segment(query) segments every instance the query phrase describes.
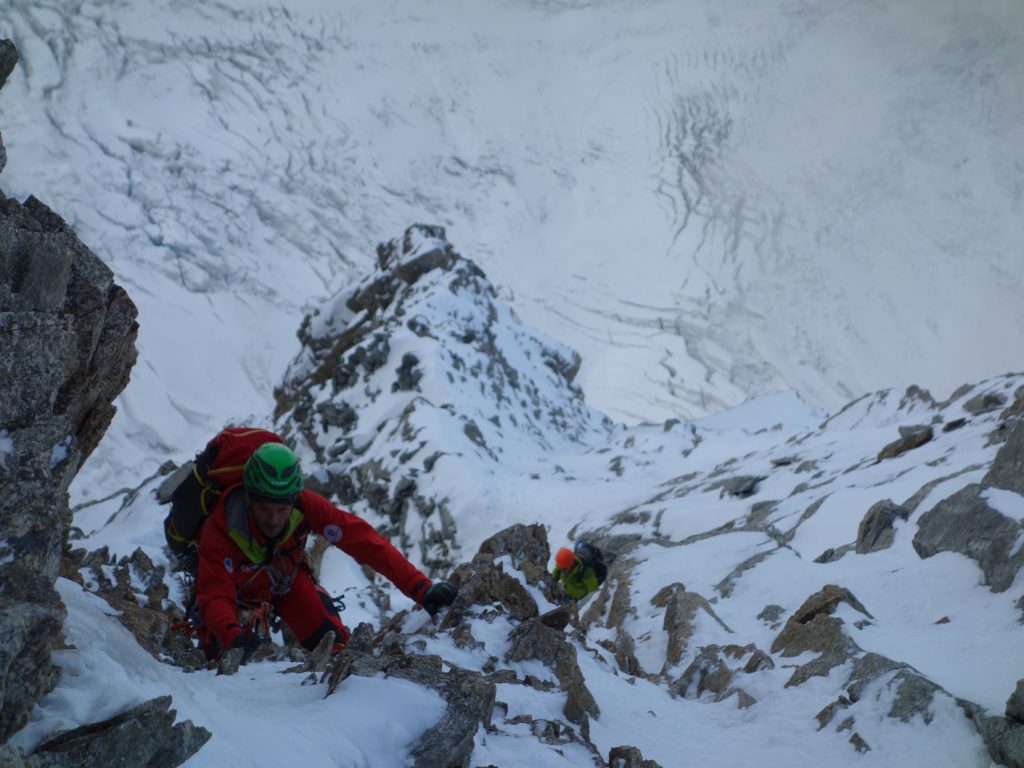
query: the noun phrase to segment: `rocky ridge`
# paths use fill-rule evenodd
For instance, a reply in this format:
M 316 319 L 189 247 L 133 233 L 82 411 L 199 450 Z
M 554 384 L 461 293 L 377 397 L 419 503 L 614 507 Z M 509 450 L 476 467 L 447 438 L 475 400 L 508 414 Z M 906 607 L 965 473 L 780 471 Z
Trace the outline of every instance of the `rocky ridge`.
M 492 466 L 519 461 L 521 455 L 554 450 L 563 445 L 581 445 L 611 424 L 588 407 L 573 380 L 580 365 L 579 355 L 525 328 L 475 264 L 458 255 L 440 227 L 415 225 L 398 238 L 379 246 L 376 272 L 340 294 L 304 320 L 298 335 L 304 347 L 277 391 L 277 420 L 309 450 L 314 464 L 322 469 L 314 478 L 322 490 L 349 505 L 361 504 L 385 521 L 385 531 L 408 549 L 415 547 L 426 566 L 443 571 L 456 565 L 466 534 L 457 530 L 451 500 L 442 490 L 444 476 L 481 463 Z
M 348 649 L 333 659 L 291 647 L 269 648 L 262 658 L 298 662 L 291 672 L 337 696 L 351 677 L 396 676 L 437 692 L 445 702 L 444 716 L 410 747 L 415 765 L 468 764 L 488 742 L 527 739 L 572 760 L 651 767 L 648 747 L 610 742 L 606 723 L 627 717 L 607 691 L 646 690 L 652 711 L 701 728 L 708 708 L 764 712 L 813 701 L 822 738 L 804 745 L 809 754 L 828 755 L 832 733 L 863 754 L 887 745 L 900 725 L 955 727 L 1005 765 L 1020 765 L 1020 696 L 1014 691 L 1004 716 L 953 694 L 909 660 L 880 653 L 885 630 L 901 620 L 885 598 L 893 586 L 885 576 L 897 562 L 908 594 L 935 563 L 965 554 L 986 584 L 982 598 L 1009 607 L 1020 564 L 1013 546 L 1022 523 L 1015 515 L 1024 378 L 1010 375 L 968 387 L 941 404 L 919 389 L 869 394 L 824 421 L 804 411 L 775 420 L 782 408 L 747 415 L 741 429 L 704 422 L 616 427 L 589 410 L 572 382 L 574 356 L 521 328 L 472 263 L 457 256 L 438 228 L 416 227 L 381 249 L 380 270 L 305 321 L 300 332 L 306 346 L 279 392 L 279 427 L 296 441 L 318 486 L 374 521 L 460 587 L 459 599 L 435 625 L 418 610 L 391 613 L 379 584 L 381 624 L 359 626 Z M 64 572 L 118 608 L 120 620 L 152 655 L 191 670 L 204 666 L 166 630 L 176 617 L 174 580 L 158 547 L 128 552 L 79 549 L 64 557 Z M 577 611 L 562 605 L 548 574 L 552 535 L 589 539 L 603 548 L 611 567 L 605 586 Z M 127 495 L 108 527 L 160 520 L 154 477 Z M 515 489 L 516 496 L 490 495 L 474 517 L 456 505 L 468 503 L 458 478 L 486 478 L 469 489 Z M 551 497 L 567 505 L 538 525 L 536 511 Z M 951 609 L 933 629 L 972 619 Z M 220 671 L 237 672 L 239 659 L 229 654 Z M 44 744 L 77 744 L 77 736 L 65 735 Z M 838 583 L 837 573 L 850 573 L 857 584 Z M 24 761 L 50 759 L 40 747 Z M 915 745 L 926 751 L 930 738 L 922 731 Z
M 733 700 L 744 709 L 758 703 L 743 681 L 780 665 L 791 668 L 783 687 L 794 687 L 843 667 L 844 690 L 817 718 L 822 729 L 847 708 L 838 726 L 858 752 L 871 750 L 870 738 L 854 728 L 859 712 L 875 711 L 884 698 L 890 719 L 932 721 L 937 700 L 973 718 L 971 707 L 907 663 L 866 649 L 856 637 L 877 623 L 870 607 L 842 585 L 822 581 L 791 614 L 777 636 L 741 637 L 722 610 L 736 590 L 775 560 L 795 557 L 826 565 L 851 557 L 867 557 L 909 542 L 920 559 L 956 551 L 976 560 L 993 592 L 1009 589 L 1021 566 L 1021 521 L 987 500 L 1000 493 L 1019 494 L 1022 378 L 1011 375 L 957 391 L 944 403 L 919 388 L 866 395 L 820 423 L 792 428 L 783 423 L 749 429 L 749 452 L 675 477 L 661 477 L 656 493 L 569 531 L 601 545 L 614 561 L 607 583 L 578 619 L 578 637 L 602 636 L 596 647 L 611 655 L 620 674 L 642 676 L 683 698 Z M 428 564 L 444 574 L 458 554 L 457 517 L 433 489 L 443 486 L 441 456 L 486 470 L 507 461 L 517 440 L 559 444 L 556 474 L 573 475 L 567 452 L 606 456 L 606 471 L 621 479 L 644 472 L 664 451 L 676 451 L 686 462 L 715 432 L 675 422 L 620 431 L 589 416 L 568 375 L 559 384 L 563 398 L 552 407 L 548 385 L 529 386 L 538 368 L 520 368 L 514 378 L 503 363 L 515 354 L 481 339 L 509 338 L 494 329 L 494 295 L 477 269 L 456 255 L 439 228 L 414 227 L 379 250 L 379 270 L 304 322 L 300 337 L 306 346 L 279 393 L 279 415 L 325 465 L 324 486 L 352 504 L 369 497 L 361 511 L 380 518 L 408 546 L 419 546 Z M 641 597 L 633 583 L 654 551 L 705 547 L 746 536 L 749 553 L 707 593 L 675 582 Z M 899 499 L 880 497 L 853 521 L 834 527 L 849 530 L 849 538 L 812 551 L 815 534 L 835 512 L 850 480 L 862 488 L 893 486 L 905 489 Z M 675 509 L 704 503 L 714 494 L 725 514 L 717 526 L 694 530 Z M 870 436 L 836 463 L 837 439 L 851 431 Z M 471 290 L 475 311 L 451 311 L 447 294 Z M 1007 753 L 994 739 L 995 727 L 978 725 L 993 755 Z M 585 430 L 565 430 L 567 411 L 584 417 Z M 519 412 L 507 391 L 535 396 Z M 976 463 L 950 460 L 955 449 L 978 455 Z M 565 361 L 569 355 L 540 352 L 526 358 Z M 468 415 L 476 408 L 498 414 L 486 423 Z M 494 471 L 495 484 L 512 483 L 515 472 Z M 519 606 L 509 610 L 517 620 L 536 620 Z M 373 403 L 389 392 L 396 396 L 383 411 Z M 664 637 L 665 651 L 651 655 L 655 636 Z M 786 658 L 816 654 L 794 668 Z M 739 466 L 760 468 L 754 475 L 735 471 Z M 456 428 L 437 427 L 437 420 L 452 420 Z M 565 364 L 548 365 L 552 372 L 566 372 Z M 571 711 L 589 713 L 588 706 L 573 704 Z M 875 699 L 860 705 L 870 688 Z M 780 627 L 775 618 L 761 626 Z

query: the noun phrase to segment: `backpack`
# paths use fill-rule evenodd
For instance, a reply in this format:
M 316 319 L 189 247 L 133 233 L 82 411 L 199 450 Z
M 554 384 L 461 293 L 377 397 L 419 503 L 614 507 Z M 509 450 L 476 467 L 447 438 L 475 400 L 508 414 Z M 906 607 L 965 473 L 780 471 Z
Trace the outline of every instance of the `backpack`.
M 268 430 L 248 427 L 226 428 L 216 435 L 196 457 L 191 470 L 171 493 L 171 509 L 164 522 L 165 538 L 172 552 L 180 554 L 197 544 L 202 527 L 223 490 L 241 483 L 246 461 L 259 446 L 269 442 L 285 443 L 280 436 Z
M 604 561 L 602 552 L 599 548 L 587 541 L 581 539 L 576 542 L 574 548 L 574 552 L 580 559 L 584 568 L 592 568 L 597 576 L 598 584 L 602 584 L 606 578 L 607 572 L 607 567 Z

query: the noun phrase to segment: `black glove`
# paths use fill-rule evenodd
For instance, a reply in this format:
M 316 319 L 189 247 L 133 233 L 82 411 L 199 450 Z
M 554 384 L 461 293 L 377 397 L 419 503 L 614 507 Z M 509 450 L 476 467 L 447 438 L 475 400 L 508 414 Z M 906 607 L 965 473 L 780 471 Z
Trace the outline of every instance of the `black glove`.
M 439 581 L 433 583 L 423 596 L 421 603 L 425 610 L 433 617 L 443 607 L 451 605 L 456 597 L 458 592 L 457 588 L 448 582 L 444 581 Z
M 235 637 L 232 642 L 231 649 L 243 649 L 242 662 L 247 661 L 254 652 L 262 646 L 262 641 L 258 636 L 246 631 L 243 631 Z

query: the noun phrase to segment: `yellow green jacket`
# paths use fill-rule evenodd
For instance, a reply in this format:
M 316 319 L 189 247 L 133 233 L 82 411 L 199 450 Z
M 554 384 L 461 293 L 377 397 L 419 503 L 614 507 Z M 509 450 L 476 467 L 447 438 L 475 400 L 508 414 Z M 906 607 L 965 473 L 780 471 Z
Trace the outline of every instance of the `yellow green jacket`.
M 557 581 L 561 582 L 565 594 L 573 600 L 577 600 L 598 589 L 601 581 L 594 567 L 586 566 L 577 558 L 573 566 L 564 570 L 556 567 L 552 573 L 552 577 Z

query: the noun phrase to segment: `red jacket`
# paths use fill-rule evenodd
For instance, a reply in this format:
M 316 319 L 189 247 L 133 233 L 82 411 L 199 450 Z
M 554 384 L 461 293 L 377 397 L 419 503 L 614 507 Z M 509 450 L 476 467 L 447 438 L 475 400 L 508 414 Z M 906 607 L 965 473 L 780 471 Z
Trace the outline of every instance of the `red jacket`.
M 198 609 L 203 622 L 224 648 L 230 648 L 234 639 L 243 629 L 238 623 L 238 609 L 243 603 L 257 607 L 264 601 L 272 603 L 290 590 L 310 531 L 318 533 L 361 564 L 368 565 L 391 581 L 408 597 L 418 602 L 433 582 L 411 563 L 367 522 L 355 515 L 337 508 L 321 495 L 305 490 L 299 496 L 288 523 L 275 546 L 262 535 L 247 510 L 241 485 L 222 493 L 202 530 L 199 546 L 199 568 L 197 584 Z

